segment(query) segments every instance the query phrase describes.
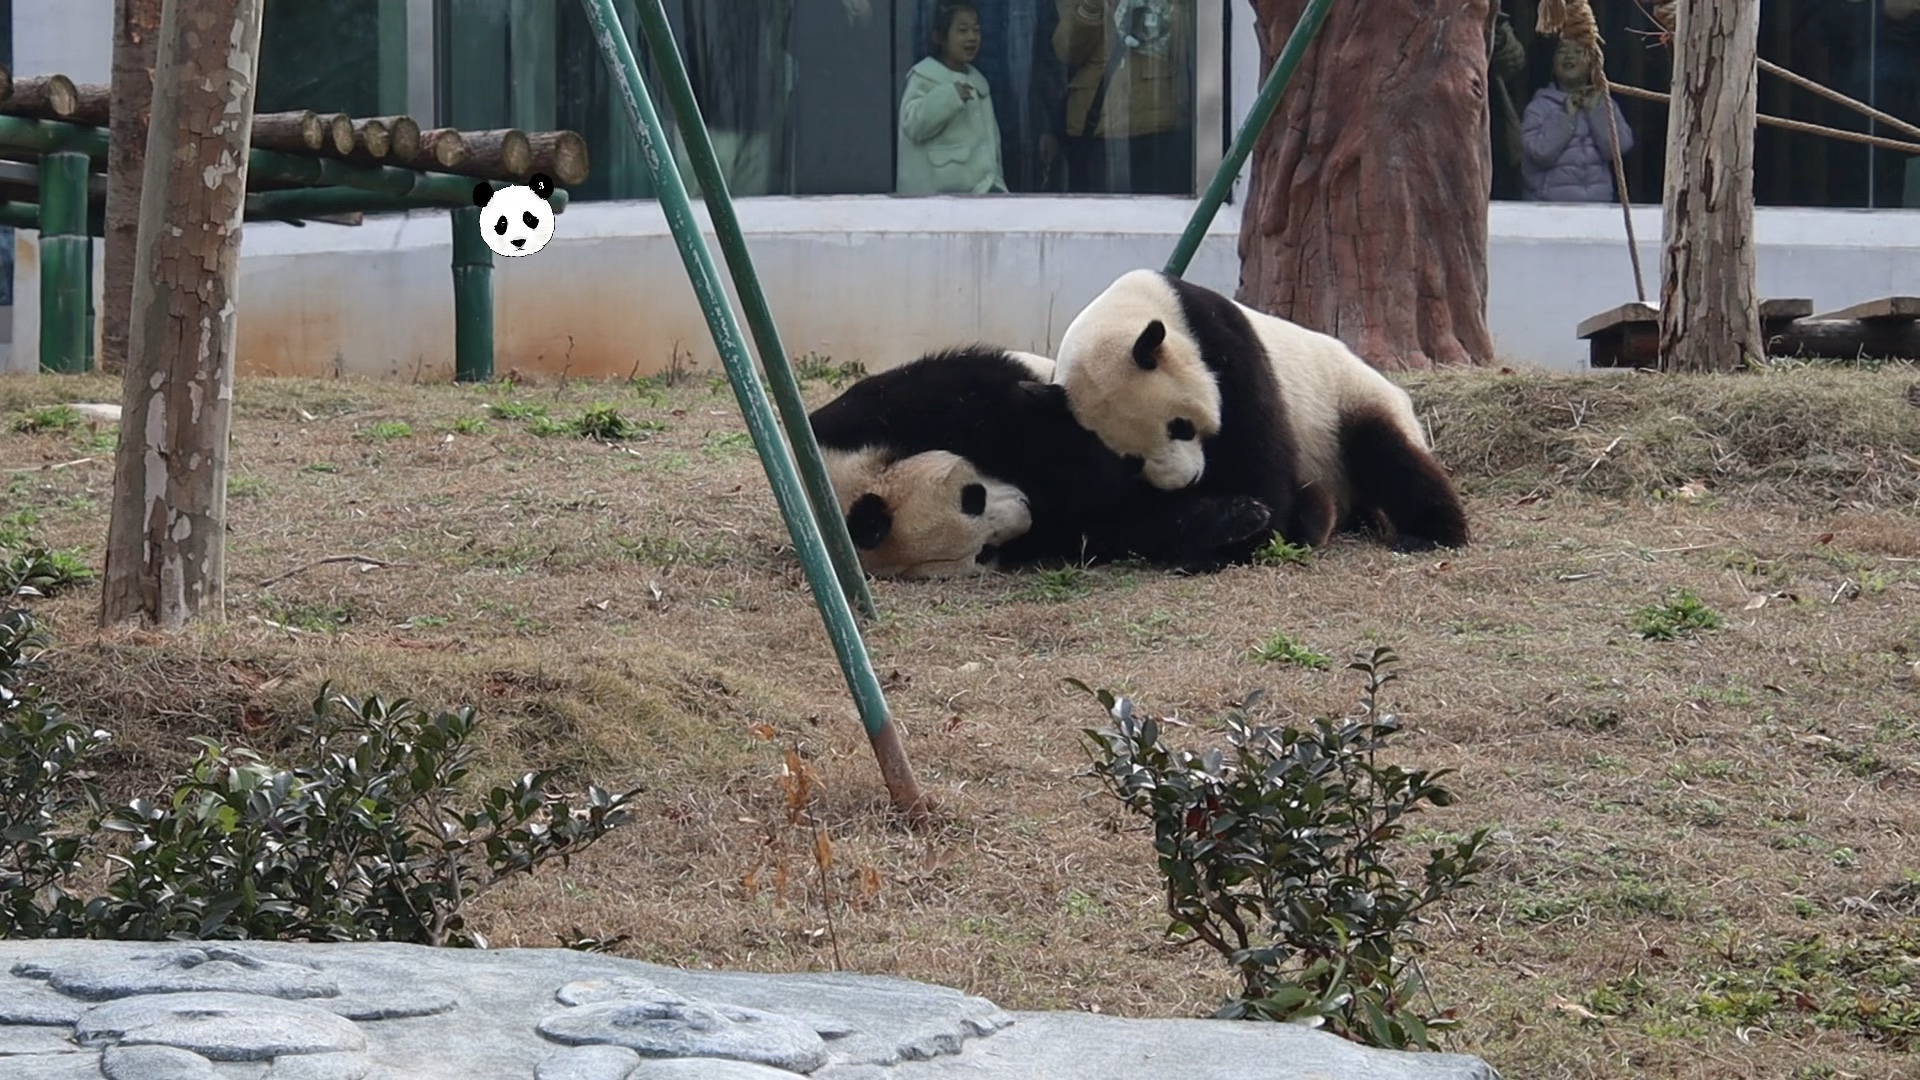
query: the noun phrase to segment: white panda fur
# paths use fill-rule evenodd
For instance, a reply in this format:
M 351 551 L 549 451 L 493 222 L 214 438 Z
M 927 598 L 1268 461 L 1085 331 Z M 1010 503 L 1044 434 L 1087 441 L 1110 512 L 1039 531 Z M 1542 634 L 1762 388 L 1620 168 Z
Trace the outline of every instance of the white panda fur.
M 1070 322 L 1054 360 L 1054 381 L 1064 386 L 1074 417 L 1116 452 L 1145 459 L 1144 477 L 1157 487 L 1250 495 L 1266 502 L 1286 539 L 1319 547 L 1343 524 L 1387 524 L 1401 550 L 1466 544 L 1466 516 L 1449 479 L 1434 459 L 1409 395 L 1333 337 L 1242 305 L 1213 291 L 1147 268 L 1123 274 Z
M 1026 500 L 1019 489 L 979 473 L 967 459 L 945 451 L 929 451 L 897 458 L 882 448 L 850 450 L 823 448 L 823 461 L 863 569 L 876 577 L 939 578 L 974 575 L 992 570 L 998 547 L 1024 534 L 1032 524 Z

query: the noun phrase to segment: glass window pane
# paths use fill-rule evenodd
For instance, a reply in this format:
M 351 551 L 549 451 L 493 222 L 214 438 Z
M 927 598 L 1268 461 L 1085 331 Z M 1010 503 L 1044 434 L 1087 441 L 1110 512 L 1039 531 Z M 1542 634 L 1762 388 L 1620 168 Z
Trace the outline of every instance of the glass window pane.
M 1755 199 L 1759 205 L 1826 207 L 1920 207 L 1920 171 L 1907 151 L 1868 145 L 1845 135 L 1871 135 L 1914 144 L 1920 140 L 1848 106 L 1792 85 L 1765 70 L 1759 76 L 1759 112 L 1765 116 L 1833 129 L 1839 134 L 1790 130 L 1763 120 L 1755 134 Z M 1910 124 L 1920 123 L 1920 0 L 1760 0 L 1759 56 Z M 1554 66 L 1555 39 L 1533 34 L 1538 0 L 1502 0 L 1503 26 L 1497 30 L 1491 66 L 1490 124 L 1494 165 L 1493 198 L 1530 199 L 1525 176 L 1530 171 L 1572 176 L 1598 152 L 1587 127 L 1555 120 L 1545 107 L 1537 115 L 1542 165 L 1525 165 L 1525 108 L 1540 97 L 1562 94 Z M 1608 79 L 1615 84 L 1666 92 L 1671 82 L 1670 50 L 1657 40 L 1647 5 L 1631 0 L 1591 0 L 1605 43 Z M 1632 202 L 1658 204 L 1663 194 L 1667 104 L 1615 93 L 1634 146 L 1623 156 Z M 1561 186 L 1560 192 L 1601 190 L 1593 160 L 1582 182 Z M 1563 145 L 1557 140 L 1561 126 L 1576 128 Z M 1910 174 L 1916 192 L 1908 196 Z
M 307 109 L 366 117 L 405 113 L 407 43 L 404 0 L 304 0 L 300 3 L 267 4 L 263 14 L 256 111 L 262 113 Z

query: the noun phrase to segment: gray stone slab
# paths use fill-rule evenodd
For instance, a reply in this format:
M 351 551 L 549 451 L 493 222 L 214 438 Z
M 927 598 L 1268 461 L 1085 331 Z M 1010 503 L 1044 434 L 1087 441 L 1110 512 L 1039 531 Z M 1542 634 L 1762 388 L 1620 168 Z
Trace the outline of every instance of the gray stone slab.
M 352 1021 L 316 1006 L 269 996 L 214 992 L 184 992 L 142 995 L 101 1003 L 86 1012 L 75 1027 L 76 1038 L 85 1045 L 163 1045 L 188 1050 L 218 1061 L 260 1061 L 283 1055 L 364 1050 L 366 1034 Z
M 72 1026 L 17 1025 L 0 1025 L 0 1057 L 12 1055 L 58 1053 L 84 1051 L 72 1040 Z M 5 1076 L 5 1069 L 0 1067 L 0 1080 Z
M 1305 1028 L 1274 1024 L 1199 1020 L 1136 1020 L 1076 1013 L 1011 1013 L 978 996 L 899 978 L 842 973 L 756 973 L 679 969 L 568 949 L 440 949 L 398 944 L 223 943 L 202 957 L 181 954 L 195 946 L 111 941 L 0 941 L 0 1010 L 63 1022 L 89 1051 L 18 1055 L 0 1060 L 3 1080 L 100 1080 L 101 1051 L 166 1046 L 209 1058 L 217 1080 L 767 1080 L 806 1074 L 817 1080 L 1300 1080 L 1499 1080 L 1493 1068 L 1473 1057 L 1374 1050 Z M 17 1037 L 51 1048 L 57 1025 L 42 1023 Z M 251 985 L 253 992 L 191 990 L 216 975 L 223 986 Z
M 100 1055 L 100 1071 L 106 1080 L 219 1080 L 211 1061 L 200 1055 L 167 1046 L 133 1046 L 117 1045 L 109 1047 Z

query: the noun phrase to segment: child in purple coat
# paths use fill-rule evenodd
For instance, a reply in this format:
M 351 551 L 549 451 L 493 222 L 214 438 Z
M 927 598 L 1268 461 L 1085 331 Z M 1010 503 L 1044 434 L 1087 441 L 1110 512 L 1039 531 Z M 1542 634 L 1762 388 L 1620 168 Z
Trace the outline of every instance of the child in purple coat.
M 1527 200 L 1603 202 L 1615 199 L 1612 165 L 1612 133 L 1603 104 L 1610 108 L 1617 123 L 1622 156 L 1634 147 L 1633 137 L 1621 109 L 1593 83 L 1589 56 L 1578 46 L 1562 40 L 1554 56 L 1555 84 L 1540 88 L 1529 103 L 1522 119 L 1523 166 L 1523 194 Z

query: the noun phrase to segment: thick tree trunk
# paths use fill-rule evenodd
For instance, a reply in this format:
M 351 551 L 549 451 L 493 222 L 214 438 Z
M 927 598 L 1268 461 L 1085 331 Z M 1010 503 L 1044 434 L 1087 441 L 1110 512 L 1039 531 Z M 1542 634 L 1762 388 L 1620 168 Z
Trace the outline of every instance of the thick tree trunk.
M 1491 167 L 1486 89 L 1491 0 L 1370 0 L 1334 4 L 1253 152 L 1241 234 L 1240 301 L 1340 338 L 1373 365 L 1384 370 L 1424 369 L 1436 365 L 1489 364 L 1496 360 L 1485 317 L 1487 222 Z M 1263 80 L 1306 6 L 1306 0 L 1252 0 L 1260 26 Z
M 1751 0 L 1694 0 L 1677 5 L 1673 39 L 1673 78 L 1666 155 L 1663 226 L 1664 247 L 1660 299 L 1660 343 L 1662 371 L 1730 371 L 1767 355 L 1760 325 L 1753 240 L 1753 140 L 1757 108 L 1759 11 Z
M 242 214 L 264 0 L 166 0 L 160 30 L 153 101 L 142 188 L 122 414 L 101 615 L 103 625 L 137 618 L 164 629 L 178 628 L 194 617 L 223 618 L 225 494 Z
M 139 208 L 162 0 L 116 0 L 110 95 L 108 172 L 105 217 L 99 369 L 105 374 L 121 374 L 125 368 Z

